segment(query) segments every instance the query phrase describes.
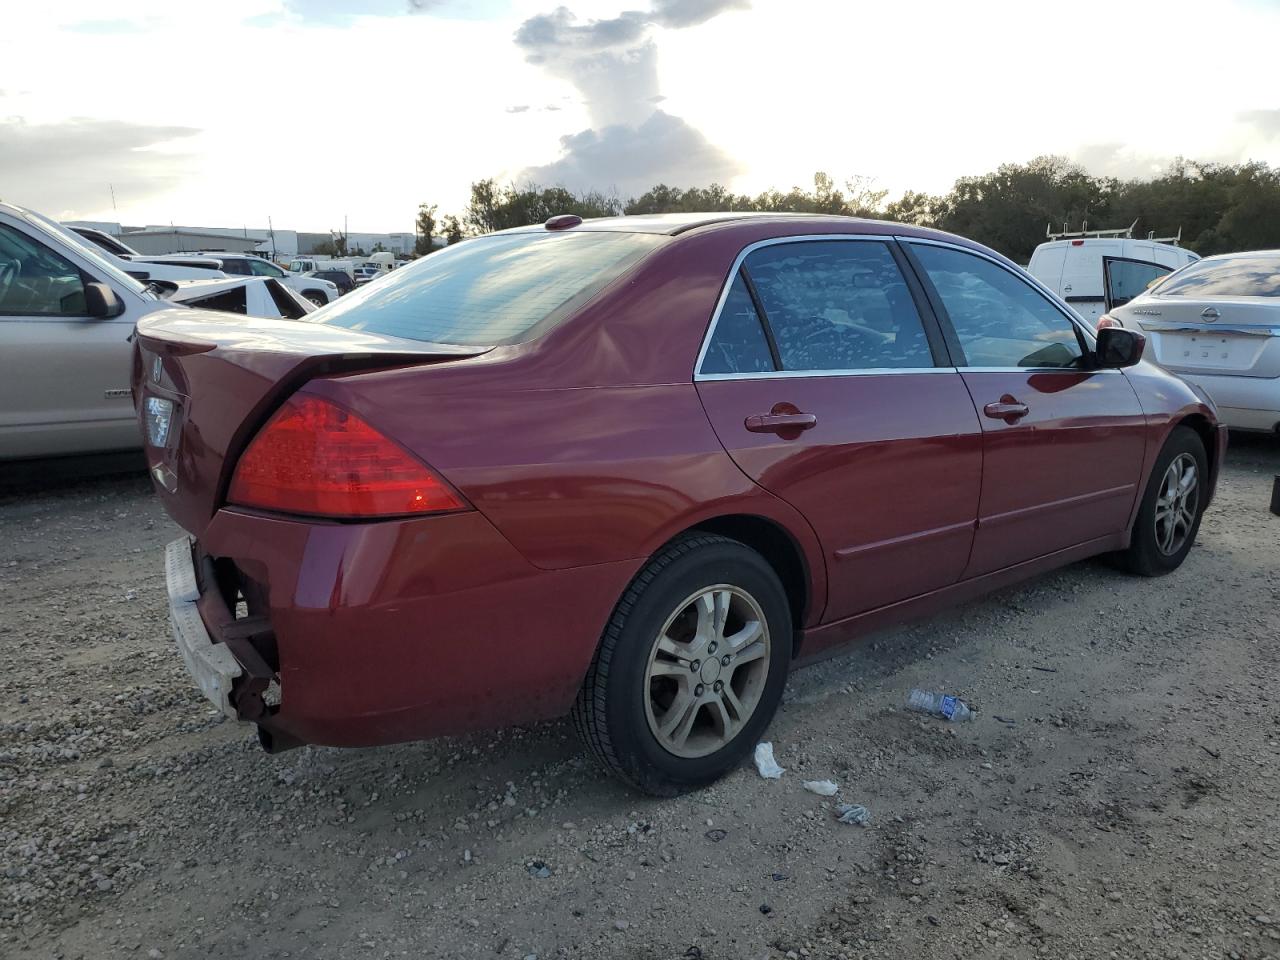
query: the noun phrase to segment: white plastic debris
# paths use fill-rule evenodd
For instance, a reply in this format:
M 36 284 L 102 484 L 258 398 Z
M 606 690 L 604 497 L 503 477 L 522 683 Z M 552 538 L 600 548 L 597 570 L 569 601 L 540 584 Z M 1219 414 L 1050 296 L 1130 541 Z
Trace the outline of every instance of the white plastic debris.
M 845 824 L 867 826 L 870 822 L 871 816 L 869 811 L 865 806 L 854 804 L 840 803 L 835 806 L 838 821 Z
M 819 781 L 811 780 L 809 781 L 804 781 L 802 785 L 805 790 L 818 795 L 828 797 L 835 795 L 838 791 L 838 785 L 834 782 L 830 780 L 821 780 Z
M 779 779 L 785 771 L 777 763 L 775 759 L 772 744 L 768 742 L 759 742 L 755 750 L 754 760 L 760 775 L 765 778 L 772 779 Z

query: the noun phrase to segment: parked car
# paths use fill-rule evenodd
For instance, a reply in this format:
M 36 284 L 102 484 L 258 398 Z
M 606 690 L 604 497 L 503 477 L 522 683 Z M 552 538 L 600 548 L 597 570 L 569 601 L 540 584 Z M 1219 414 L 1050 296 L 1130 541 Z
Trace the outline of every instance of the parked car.
M 1142 331 L 1150 340 L 1156 362 L 1206 390 L 1217 402 L 1222 420 L 1231 428 L 1272 433 L 1280 431 L 1280 251 L 1256 251 L 1207 257 L 1178 271 L 1148 291 L 1113 309 L 1098 324 Z
M 396 268 L 397 262 L 393 253 L 380 251 L 370 255 L 367 259 L 357 262 L 354 271 L 354 281 L 357 286 L 361 286 L 372 280 L 389 273 Z
M 216 258 L 226 275 L 268 277 L 276 280 L 296 291 L 317 306 L 322 306 L 338 298 L 339 290 L 332 281 L 312 276 L 300 276 L 290 273 L 269 260 L 256 255 L 217 252 L 202 254 L 176 254 L 144 258 L 149 262 L 172 264 L 180 264 L 190 259 L 204 259 L 211 256 Z
M 1027 268 L 1029 273 L 1062 298 L 1092 324 L 1104 313 L 1127 302 L 1144 291 L 1149 285 L 1172 272 L 1199 259 L 1198 255 L 1169 241 L 1174 240 L 1138 239 L 1127 236 L 1127 231 L 1098 231 L 1091 233 L 1049 235 L 1055 238 L 1038 246 L 1033 253 Z
M 316 308 L 272 279 L 242 277 L 183 282 L 153 280 L 147 285 L 127 275 L 110 256 L 55 222 L 13 205 L 0 204 L 0 460 L 137 449 L 142 441 L 130 397 L 131 334 L 139 317 L 185 302 L 242 313 L 302 318 Z
M 143 319 L 137 333 L 134 389 L 158 496 L 189 536 L 170 543 L 165 562 L 177 645 L 203 692 L 227 716 L 255 723 L 268 750 L 307 742 L 351 746 L 388 743 L 571 714 L 595 758 L 628 783 L 661 795 L 708 783 L 738 763 L 765 732 L 792 666 L 821 658 L 865 632 L 1095 554 L 1114 553 L 1132 571 L 1153 576 L 1177 568 L 1192 547 L 1226 444 L 1212 404 L 1202 393 L 1142 358 L 1143 336 L 1120 328 L 1094 333 L 1051 293 L 1003 257 L 963 238 L 913 227 L 844 218 L 697 214 L 582 221 L 573 215 L 448 246 L 318 312 L 311 323 L 255 323 L 186 311 Z
M 340 296 L 350 292 L 355 289 L 354 281 L 351 275 L 341 270 L 319 270 L 310 275 L 318 279 L 325 280 L 334 284 Z
M 187 259 L 177 264 L 148 262 L 146 257 L 117 238 L 93 228 L 61 225 L 98 248 L 101 256 L 132 277 L 144 283 L 152 281 L 180 281 L 224 278 L 227 274 L 222 271 L 220 261 L 209 257 Z
M 342 260 L 329 258 L 295 257 L 289 262 L 288 271 L 292 274 L 302 276 L 310 276 L 333 272 L 342 272 L 350 282 L 354 283 L 355 262 L 348 260 Z

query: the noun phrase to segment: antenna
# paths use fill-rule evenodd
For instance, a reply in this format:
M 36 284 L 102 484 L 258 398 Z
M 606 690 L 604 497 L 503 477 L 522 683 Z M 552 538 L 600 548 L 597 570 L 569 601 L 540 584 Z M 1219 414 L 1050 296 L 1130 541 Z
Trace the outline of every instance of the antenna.
M 115 213 L 118 215 L 116 204 L 116 199 L 115 197 L 113 184 L 109 184 L 109 188 L 111 196 L 113 211 Z

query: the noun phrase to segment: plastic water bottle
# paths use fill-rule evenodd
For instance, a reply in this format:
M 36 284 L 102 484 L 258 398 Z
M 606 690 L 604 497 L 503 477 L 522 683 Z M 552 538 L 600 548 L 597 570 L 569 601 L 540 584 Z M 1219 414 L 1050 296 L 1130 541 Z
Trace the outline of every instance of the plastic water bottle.
M 906 705 L 908 709 L 948 720 L 953 722 L 966 721 L 972 718 L 972 712 L 968 706 L 957 697 L 936 692 L 913 689 L 909 694 Z

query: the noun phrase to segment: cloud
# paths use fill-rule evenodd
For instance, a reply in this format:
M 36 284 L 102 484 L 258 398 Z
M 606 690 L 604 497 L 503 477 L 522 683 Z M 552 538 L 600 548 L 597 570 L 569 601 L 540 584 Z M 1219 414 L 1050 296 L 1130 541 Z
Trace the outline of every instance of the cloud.
M 1112 177 L 1124 180 L 1133 179 L 1148 179 L 1163 172 L 1175 158 L 1171 156 L 1141 152 L 1122 142 L 1083 144 L 1073 152 L 1071 159 L 1078 163 L 1091 175 Z
M 201 132 L 191 127 L 131 124 L 126 122 L 78 118 L 55 124 L 29 124 L 19 117 L 0 121 L 0 178 L 5 200 L 16 202 L 53 216 L 60 216 L 64 210 L 100 211 L 110 206 L 110 183 L 118 198 L 127 198 L 132 202 L 163 192 L 181 180 L 186 171 L 187 155 L 151 149 Z
M 319 22 L 345 22 L 360 17 L 372 16 L 381 17 L 426 12 L 441 5 L 446 0 L 284 0 L 283 6 L 289 12 L 308 20 Z
M 614 18 L 579 23 L 576 16 L 566 7 L 561 6 L 551 13 L 536 15 L 523 22 L 515 34 L 515 43 L 526 51 L 526 58 L 533 63 L 550 63 L 562 57 L 605 50 L 635 43 L 643 38 L 649 22 L 648 15 L 635 11 L 627 11 Z
M 637 194 L 659 182 L 682 185 L 703 185 L 713 182 L 725 182 L 742 171 L 740 165 L 684 120 L 658 110 L 638 126 L 616 125 L 586 130 L 561 138 L 562 157 L 550 164 L 526 170 L 522 176 L 537 183 L 562 185 L 576 191 L 594 189 L 611 190 L 625 196 Z
M 525 104 L 523 105 L 515 105 L 507 107 L 505 112 L 509 114 L 517 114 L 526 112 L 530 109 L 529 105 Z
M 1266 138 L 1280 138 L 1280 109 L 1263 109 L 1240 112 L 1236 116 L 1236 121 L 1251 127 Z
M 655 26 L 676 29 L 702 24 L 726 10 L 749 8 L 749 0 L 655 0 L 649 11 L 628 10 L 608 19 L 581 20 L 565 6 L 524 20 L 513 38 L 529 62 L 543 67 L 548 73 L 573 85 L 581 95 L 591 123 L 590 128 L 561 138 L 562 157 L 552 163 L 524 171 L 525 178 L 564 185 L 573 189 L 599 189 L 640 190 L 660 180 L 686 185 L 724 180 L 738 173 L 739 165 L 684 120 L 656 108 L 665 98 L 659 89 L 657 46 L 653 35 Z
M 652 18 L 654 22 L 668 28 L 683 28 L 699 25 L 727 11 L 750 9 L 750 0 L 653 0 L 652 9 Z

